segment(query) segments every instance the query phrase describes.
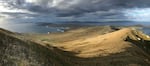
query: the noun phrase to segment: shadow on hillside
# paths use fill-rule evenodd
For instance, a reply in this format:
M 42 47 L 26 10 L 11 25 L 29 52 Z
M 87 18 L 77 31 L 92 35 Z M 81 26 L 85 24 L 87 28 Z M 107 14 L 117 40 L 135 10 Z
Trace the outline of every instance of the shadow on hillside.
M 127 37 L 126 41 L 132 42 L 134 44 L 145 51 L 146 52 L 150 54 L 150 41 L 146 40 L 143 40 L 143 39 L 136 41 L 138 40 L 133 40 L 128 37 Z
M 39 44 L 32 42 L 23 40 L 16 38 L 13 37 L 13 36 L 5 34 L 6 33 L 0 32 L 0 66 L 68 66 L 68 62 L 64 61 L 63 56 L 61 52 L 64 52 L 56 48 L 52 47 L 50 49 L 50 47 L 48 48 Z M 70 52 L 69 54 L 71 54 Z
M 33 42 L 21 40 L 22 39 L 18 39 L 6 34 L 0 32 L 0 66 L 150 66 L 150 62 L 149 61 L 150 59 L 148 55 L 141 50 L 140 49 L 138 50 L 133 47 L 128 48 L 124 48 L 126 51 L 120 53 L 112 54 L 111 54 L 107 56 L 101 56 L 97 57 L 89 58 L 76 57 L 75 55 L 79 53 L 77 53 L 64 51 L 58 48 L 50 46 L 46 47 Z
M 133 48 L 134 47 L 129 47 L 131 48 L 124 48 L 126 51 L 118 53 L 107 55 L 109 56 L 102 56 L 89 58 L 85 58 L 74 56 L 78 53 L 72 53 L 72 51 L 70 55 L 70 52 L 66 52 L 65 51 L 61 52 L 66 58 L 62 58 L 65 60 L 63 61 L 69 61 L 69 65 L 72 66 L 150 66 L 150 59 L 149 55 L 143 52 L 142 50 Z M 63 53 L 63 52 L 65 52 L 65 53 Z

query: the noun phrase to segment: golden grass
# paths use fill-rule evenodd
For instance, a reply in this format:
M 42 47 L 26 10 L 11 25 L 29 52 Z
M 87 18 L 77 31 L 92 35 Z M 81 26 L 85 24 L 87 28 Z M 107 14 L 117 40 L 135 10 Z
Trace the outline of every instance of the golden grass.
M 49 65 L 46 64 L 52 64 L 51 66 L 150 66 L 150 58 L 149 53 L 147 53 L 143 47 L 144 47 L 149 43 L 150 38 L 146 35 L 141 32 L 136 30 L 132 28 L 126 28 L 116 31 L 115 31 L 109 27 L 101 28 L 103 27 L 90 27 L 86 28 L 81 28 L 73 30 L 63 33 L 47 34 L 25 35 L 17 35 L 17 38 L 18 36 L 21 40 L 23 39 L 19 37 L 21 37 L 25 38 L 36 43 L 29 42 L 29 44 L 25 42 L 23 45 L 30 45 L 28 46 L 30 49 L 34 49 L 35 52 L 36 50 L 37 55 L 34 55 L 38 58 L 42 59 L 43 62 L 47 63 L 43 66 L 49 66 Z M 23 60 L 22 60 L 20 64 L 20 65 L 24 65 L 23 66 L 28 64 L 29 63 Z M 45 60 L 49 60 L 49 62 L 45 62 Z M 16 42 L 20 41 L 19 39 L 14 42 Z M 38 64 L 43 64 L 39 62 L 38 62 Z M 19 44 L 22 44 L 22 43 L 19 42 Z M 149 48 L 146 47 L 148 50 Z M 10 39 L 13 40 L 13 38 Z M 140 37 L 140 41 L 139 39 Z M 38 44 L 38 48 L 37 46 Z

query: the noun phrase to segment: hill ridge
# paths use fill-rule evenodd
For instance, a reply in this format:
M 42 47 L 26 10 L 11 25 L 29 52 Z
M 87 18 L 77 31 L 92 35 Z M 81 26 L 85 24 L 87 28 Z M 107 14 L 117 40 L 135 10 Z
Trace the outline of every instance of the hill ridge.
M 31 41 L 24 41 L 20 39 L 16 38 L 10 34 L 4 31 L 1 31 L 0 29 L 0 46 L 1 50 L 0 51 L 0 66 L 46 66 L 149 66 L 150 64 L 150 58 L 148 48 L 150 47 L 146 47 L 146 50 L 145 47 L 148 43 L 149 45 L 149 37 L 141 32 L 132 28 L 126 28 L 120 30 L 109 33 L 103 35 L 95 36 L 89 38 L 83 39 L 79 39 L 69 42 L 65 44 L 62 44 L 59 46 L 54 47 L 50 45 L 48 46 L 43 46 L 39 44 L 35 43 Z
M 126 28 L 113 32 L 107 34 L 101 35 L 95 37 L 95 36 L 90 38 L 84 39 L 80 39 L 69 42 L 67 42 L 64 44 L 60 46 L 64 48 L 64 50 L 69 51 L 77 52 L 79 54 L 76 56 L 86 57 L 87 54 L 87 57 L 95 57 L 93 56 L 94 55 L 97 56 L 95 55 L 99 56 L 100 53 L 101 56 L 103 52 L 104 54 L 104 56 L 108 54 L 105 54 L 105 52 L 116 53 L 116 51 L 119 52 L 117 51 L 121 52 L 125 50 L 121 50 L 123 49 L 121 48 L 130 47 L 132 42 L 130 44 L 130 40 L 134 40 L 138 42 L 138 41 L 143 40 L 148 40 L 146 41 L 150 40 L 150 37 L 147 35 L 143 34 L 143 33 L 132 28 Z M 104 50 L 104 49 L 106 50 L 107 49 L 108 51 L 101 52 L 99 53 L 99 50 Z M 92 52 L 93 54 L 92 56 Z

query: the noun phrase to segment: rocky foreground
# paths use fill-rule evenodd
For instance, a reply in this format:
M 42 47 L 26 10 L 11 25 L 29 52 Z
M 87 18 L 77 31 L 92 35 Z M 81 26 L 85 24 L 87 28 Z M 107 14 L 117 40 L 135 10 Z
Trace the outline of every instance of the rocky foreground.
M 128 28 L 116 29 L 108 27 L 103 28 L 95 27 L 91 27 L 89 28 L 85 28 L 73 30 L 62 34 L 58 33 L 59 34 L 43 35 L 32 35 L 34 36 L 27 35 L 25 39 L 19 38 L 21 37 L 16 37 L 16 34 L 12 32 L 2 29 L 0 29 L 0 66 L 150 66 L 150 37 L 139 31 L 133 28 Z M 40 39 L 43 38 L 44 36 L 44 39 Z

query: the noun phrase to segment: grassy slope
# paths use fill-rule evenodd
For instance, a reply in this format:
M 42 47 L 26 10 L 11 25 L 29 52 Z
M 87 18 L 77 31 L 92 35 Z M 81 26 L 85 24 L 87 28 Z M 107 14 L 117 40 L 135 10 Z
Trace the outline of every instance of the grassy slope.
M 27 34 L 22 36 L 25 37 L 28 39 L 41 43 L 51 44 L 54 45 L 61 44 L 65 42 L 71 41 L 79 39 L 85 39 L 91 37 L 96 36 L 107 33 L 114 31 L 110 26 L 106 26 L 102 27 L 104 26 L 100 27 L 99 26 L 95 27 L 87 27 L 71 30 L 64 33 L 58 33 L 44 34 L 36 34 L 32 35 L 34 34 Z
M 54 47 L 50 47 L 49 45 L 49 48 L 45 47 L 33 42 L 29 41 L 24 41 L 21 39 L 15 38 L 11 35 L 6 33 L 6 32 L 3 31 L 5 30 L 0 30 L 0 66 L 64 66 L 68 64 L 60 58 L 64 58 L 66 57 L 62 57 L 61 53 L 56 53 L 58 52 L 62 52 L 62 51 Z
M 1 57 L 8 60 L 13 58 L 9 57 L 10 56 L 17 58 L 17 60 L 13 63 L 19 62 L 20 64 L 20 60 L 27 60 L 24 62 L 22 62 L 23 66 L 32 66 L 30 65 L 37 66 L 43 66 L 42 63 L 43 61 L 44 66 L 150 66 L 150 58 L 148 53 L 146 53 L 145 49 L 146 48 L 138 44 L 147 44 L 143 46 L 145 46 L 149 44 L 149 38 L 145 37 L 147 36 L 142 33 L 131 29 L 125 29 L 114 32 L 113 33 L 112 31 L 109 27 L 100 29 L 100 27 L 92 27 L 88 28 L 82 28 L 64 33 L 62 34 L 39 35 L 26 35 L 27 39 L 32 39 L 33 41 L 37 41 L 43 45 L 43 46 L 36 44 L 37 43 L 22 41 L 20 40 L 4 34 L 0 32 L 0 37 L 6 37 L 0 39 L 1 45 L 0 47 L 4 48 L 9 47 L 13 47 L 7 49 L 1 50 L 0 51 L 5 53 L 0 53 Z M 52 47 L 50 42 L 51 42 L 55 44 L 56 42 L 56 47 L 61 47 L 60 49 Z M 14 44 L 20 47 L 14 48 L 13 49 Z M 137 38 L 141 38 L 143 40 L 138 40 Z M 2 59 L 0 63 L 4 64 Z M 18 51 L 17 49 L 21 47 L 22 48 Z M 23 54 L 27 55 L 28 56 L 26 58 Z M 40 40 L 43 39 L 47 39 L 43 41 Z M 33 57 L 32 59 L 28 58 L 29 57 Z M 26 49 L 22 49 L 24 48 L 23 47 L 28 48 Z M 24 50 L 28 51 L 24 53 Z M 7 57 L 5 58 L 4 56 L 8 56 L 8 58 Z M 26 64 L 31 64 L 29 65 L 24 65 Z M 34 64 L 38 64 L 39 65 L 34 65 Z M 108 32 L 112 32 L 112 33 L 108 33 Z M 30 49 L 30 53 L 29 50 L 27 50 Z M 8 54 L 11 53 L 13 53 L 12 54 Z M 109 34 L 104 34 L 107 33 Z M 9 52 L 6 51 L 8 50 Z M 18 53 L 17 55 L 16 52 Z M 29 61 L 31 62 L 26 62 Z

